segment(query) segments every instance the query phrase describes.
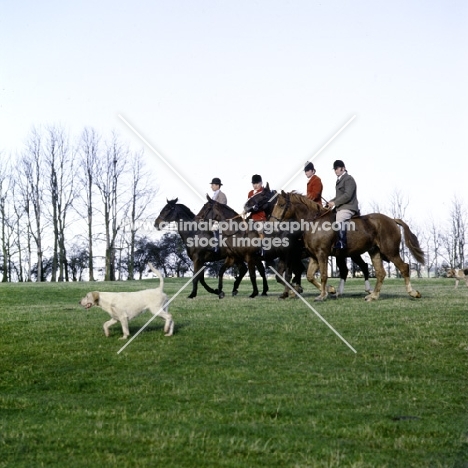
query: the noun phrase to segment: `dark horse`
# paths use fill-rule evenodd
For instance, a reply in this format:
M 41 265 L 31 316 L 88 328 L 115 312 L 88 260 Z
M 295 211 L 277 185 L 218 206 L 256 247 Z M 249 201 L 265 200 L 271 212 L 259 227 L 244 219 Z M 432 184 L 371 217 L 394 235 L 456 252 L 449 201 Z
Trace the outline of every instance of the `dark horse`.
M 221 298 L 225 296 L 222 290 L 223 280 L 223 275 L 226 269 L 236 263 L 239 268 L 239 275 L 235 280 L 233 292 L 236 291 L 247 270 L 245 263 L 230 255 L 226 249 L 220 249 L 219 252 L 215 252 L 214 246 L 214 235 L 212 231 L 208 229 L 199 229 L 198 224 L 195 220 L 195 215 L 189 208 L 182 204 L 177 204 L 178 198 L 167 202 L 154 223 L 156 228 L 160 230 L 164 223 L 176 222 L 178 232 L 182 239 L 186 247 L 187 253 L 194 265 L 194 276 L 191 294 L 187 297 L 192 298 L 197 296 L 198 282 L 200 282 L 207 291 L 212 294 L 216 294 Z M 225 259 L 218 276 L 218 289 L 214 289 L 206 284 L 203 272 L 199 273 L 205 263 L 210 262 L 217 261 Z
M 244 259 L 249 266 L 252 281 L 255 281 L 255 265 L 258 269 L 263 279 L 264 291 L 268 289 L 262 260 L 268 261 L 279 258 L 283 266 L 278 269 L 292 271 L 295 276 L 299 278 L 304 268 L 301 259 L 302 244 L 296 239 L 301 233 L 292 234 L 288 233 L 274 233 L 268 230 L 267 226 L 264 227 L 264 237 L 261 238 L 255 228 L 255 223 L 251 221 L 244 221 L 242 217 L 227 205 L 221 204 L 207 197 L 207 201 L 196 218 L 209 219 L 219 221 L 219 239 L 220 245 L 226 246 L 232 254 Z M 285 288 L 284 293 L 279 297 L 283 298 L 288 297 L 289 288 Z
M 261 209 L 270 217 L 276 202 L 276 192 L 269 189 L 268 183 L 264 190 L 251 197 L 244 205 L 244 212 L 249 212 Z M 347 264 L 346 257 L 340 255 L 336 260 L 340 275 L 340 284 L 337 292 L 337 296 L 342 295 L 344 291 L 344 287 L 349 271 Z M 358 265 L 364 276 L 365 284 L 365 291 L 370 294 L 371 288 L 369 281 L 369 268 L 367 263 L 362 259 L 361 255 L 352 255 L 351 258 L 354 263 Z M 312 283 L 320 290 L 320 285 L 317 281 Z M 300 276 L 299 279 L 295 278 L 293 279 L 300 287 Z M 334 292 L 334 288 L 330 289 Z
M 262 296 L 266 296 L 269 288 L 265 270 L 260 253 L 260 249 L 258 245 L 253 247 L 236 245 L 237 237 L 231 243 L 226 237 L 226 233 L 223 229 L 218 237 L 219 249 L 227 248 L 230 255 L 242 262 L 246 261 L 250 278 L 253 288 L 253 293 L 248 297 L 255 298 L 259 293 L 258 288 L 256 283 L 255 268 L 259 271 L 263 284 Z M 223 221 L 228 220 L 233 221 L 236 226 L 244 222 L 241 216 L 228 206 L 217 202 L 212 199 L 207 195 L 207 201 L 195 218 L 200 221 L 206 220 Z M 237 289 L 233 292 L 233 296 L 237 294 Z M 258 237 L 256 232 L 254 236 Z M 234 234 L 238 233 L 237 229 Z
M 343 252 L 338 253 L 334 247 L 336 233 L 332 228 L 335 221 L 335 215 L 327 209 L 297 193 L 286 193 L 282 191 L 278 197 L 271 216 L 278 221 L 286 220 L 309 221 L 310 229 L 303 229 L 303 233 L 305 245 L 311 256 L 307 273 L 307 278 L 311 283 L 318 269 L 321 274 L 321 293 L 315 300 L 324 300 L 327 296 L 326 284 L 327 280 L 327 264 L 329 255 L 346 256 L 360 255 L 368 251 L 375 269 L 377 282 L 374 291 L 364 298 L 369 301 L 378 299 L 385 275 L 385 270 L 382 263 L 383 260 L 391 262 L 398 268 L 404 278 L 407 292 L 411 297 L 420 298 L 420 293 L 412 288 L 410 280 L 410 272 L 409 265 L 403 261 L 399 252 L 401 240 L 400 225 L 403 229 L 405 242 L 411 253 L 418 263 L 424 264 L 424 254 L 419 245 L 418 239 L 411 231 L 407 224 L 399 219 L 393 219 L 379 213 L 375 213 L 353 218 L 348 223 L 348 248 Z

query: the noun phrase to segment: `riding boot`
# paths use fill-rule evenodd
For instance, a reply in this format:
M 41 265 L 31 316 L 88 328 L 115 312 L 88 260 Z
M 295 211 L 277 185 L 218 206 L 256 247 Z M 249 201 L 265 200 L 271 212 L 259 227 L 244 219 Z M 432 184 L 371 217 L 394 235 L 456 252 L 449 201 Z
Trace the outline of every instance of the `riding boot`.
M 219 253 L 219 231 L 215 230 L 214 232 L 213 230 L 214 236 L 214 237 L 216 240 L 216 244 L 214 248 L 214 252 L 217 253 Z
M 335 249 L 339 249 L 339 250 L 348 248 L 347 247 L 347 239 L 346 230 L 344 229 L 340 229 L 338 232 L 338 237 L 337 241 L 335 245 Z

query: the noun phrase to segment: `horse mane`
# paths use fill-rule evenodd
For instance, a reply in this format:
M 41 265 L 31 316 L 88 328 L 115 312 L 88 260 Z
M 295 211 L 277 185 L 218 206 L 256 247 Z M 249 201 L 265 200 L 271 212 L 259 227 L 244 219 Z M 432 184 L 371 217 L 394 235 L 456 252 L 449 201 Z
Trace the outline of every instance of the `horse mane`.
M 227 217 L 228 216 L 237 216 L 238 214 L 235 210 L 228 206 L 228 205 L 220 203 L 215 201 L 215 202 L 221 211 L 222 209 L 223 214 L 226 214 Z M 229 213 L 227 214 L 225 213 Z
M 323 206 L 317 203 L 303 195 L 295 191 L 293 191 L 285 195 L 290 197 L 291 202 L 300 203 L 306 206 L 309 211 L 319 212 L 323 212 L 325 209 Z

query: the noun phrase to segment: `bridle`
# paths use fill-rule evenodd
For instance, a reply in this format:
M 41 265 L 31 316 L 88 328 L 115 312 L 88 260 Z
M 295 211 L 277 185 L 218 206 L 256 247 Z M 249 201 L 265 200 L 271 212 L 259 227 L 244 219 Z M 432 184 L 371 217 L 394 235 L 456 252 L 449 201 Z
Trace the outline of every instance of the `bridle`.
M 277 216 L 270 215 L 270 219 L 277 220 L 275 221 L 281 222 L 286 212 L 290 206 L 291 204 L 290 198 L 289 196 L 285 196 L 286 203 L 281 214 L 281 218 L 275 217 Z M 278 202 L 277 201 L 276 206 L 278 206 Z

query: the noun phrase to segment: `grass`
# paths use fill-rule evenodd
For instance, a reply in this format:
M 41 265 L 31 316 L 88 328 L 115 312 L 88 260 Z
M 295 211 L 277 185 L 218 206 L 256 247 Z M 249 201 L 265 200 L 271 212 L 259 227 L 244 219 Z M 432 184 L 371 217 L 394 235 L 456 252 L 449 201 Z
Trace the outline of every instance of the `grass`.
M 280 287 L 271 280 L 271 295 L 248 300 L 250 285 L 244 281 L 238 297 L 220 300 L 201 291 L 195 300 L 186 299 L 187 289 L 170 304 L 176 324 L 174 337 L 163 337 L 163 320 L 155 319 L 121 354 L 120 325 L 114 326 L 110 339 L 103 337 L 102 326 L 108 314 L 96 308 L 84 312 L 77 302 L 90 289 L 131 291 L 154 286 L 158 280 L 118 283 L 28 284 L 1 284 L 0 401 L 0 467 L 64 466 L 140 467 L 145 466 L 194 467 L 468 467 L 467 393 L 468 347 L 468 288 L 453 289 L 453 281 L 432 279 L 413 281 L 424 297 L 416 301 L 405 294 L 402 280 L 386 280 L 380 301 L 365 304 L 362 280 L 348 280 L 346 297 L 317 304 L 312 302 L 316 293 L 307 285 L 304 297 L 357 351 L 356 355 L 299 300 L 277 301 Z M 188 279 L 166 279 L 166 293 L 174 295 Z M 150 316 L 146 313 L 129 324 L 134 335 Z

